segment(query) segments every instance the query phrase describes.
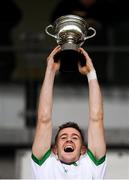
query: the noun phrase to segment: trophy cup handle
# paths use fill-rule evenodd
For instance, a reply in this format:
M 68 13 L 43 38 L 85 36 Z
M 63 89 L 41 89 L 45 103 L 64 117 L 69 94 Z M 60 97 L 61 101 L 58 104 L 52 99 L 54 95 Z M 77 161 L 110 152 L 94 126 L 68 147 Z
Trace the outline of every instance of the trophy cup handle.
M 53 29 L 53 25 L 49 24 L 51 25 L 49 25 L 45 28 L 45 32 L 52 37 L 56 38 L 57 40 L 57 35 L 52 34 L 47 30 L 51 28 L 52 29 Z
M 90 27 L 89 26 L 88 30 L 92 30 L 93 32 L 93 34 L 84 38 L 84 40 L 94 37 L 96 34 L 96 30 L 94 28 Z

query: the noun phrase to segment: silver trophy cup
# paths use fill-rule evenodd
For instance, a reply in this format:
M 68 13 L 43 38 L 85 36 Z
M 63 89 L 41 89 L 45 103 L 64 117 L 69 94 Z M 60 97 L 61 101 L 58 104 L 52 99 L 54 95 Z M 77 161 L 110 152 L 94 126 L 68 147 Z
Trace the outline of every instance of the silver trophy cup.
M 93 37 L 96 35 L 96 31 L 93 27 L 89 27 L 89 26 L 85 19 L 76 15 L 64 15 L 66 16 L 62 16 L 57 19 L 56 20 L 53 24 L 53 25 L 51 24 L 46 27 L 45 30 L 46 33 L 56 39 L 58 45 L 60 45 L 62 50 L 76 50 L 84 44 L 85 40 Z M 92 34 L 88 36 L 89 35 L 87 35 L 89 31 L 92 31 Z

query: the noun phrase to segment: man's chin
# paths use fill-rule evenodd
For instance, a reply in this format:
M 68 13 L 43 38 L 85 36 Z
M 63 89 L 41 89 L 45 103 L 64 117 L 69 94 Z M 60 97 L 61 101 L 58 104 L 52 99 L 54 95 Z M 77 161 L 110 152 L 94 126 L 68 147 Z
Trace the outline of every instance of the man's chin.
M 73 157 L 72 154 L 73 153 L 68 153 L 66 154 L 65 152 L 65 156 L 64 154 L 63 158 L 60 159 L 60 161 L 66 164 L 71 164 L 77 161 L 77 158 Z

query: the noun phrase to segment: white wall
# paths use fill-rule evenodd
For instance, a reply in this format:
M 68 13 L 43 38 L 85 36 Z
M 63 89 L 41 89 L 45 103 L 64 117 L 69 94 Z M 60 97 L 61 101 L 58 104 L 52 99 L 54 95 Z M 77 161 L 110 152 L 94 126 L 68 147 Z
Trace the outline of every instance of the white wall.
M 87 127 L 88 113 L 88 92 L 87 88 L 61 88 L 55 88 L 54 104 L 53 108 L 53 126 L 57 126 L 63 122 L 68 121 L 74 121 L 80 123 L 78 124 L 84 128 Z M 104 102 L 104 116 L 105 128 L 121 128 L 119 129 L 129 128 L 129 90 L 127 89 L 120 89 L 116 88 L 108 89 L 104 88 L 106 89 L 102 89 Z
M 11 128 L 15 129 L 24 127 L 25 122 L 24 121 L 24 116 L 22 116 L 22 115 L 25 110 L 25 91 L 24 86 L 16 85 L 12 85 L 6 84 L 8 85 L 1 85 L 0 90 L 0 128 Z
M 127 152 L 113 152 L 109 151 L 107 154 L 107 161 L 108 159 L 107 166 L 107 173 L 106 178 L 111 179 L 129 179 L 129 153 Z
M 56 127 L 66 121 L 74 121 L 78 123 L 81 127 L 85 128 L 87 127 L 88 115 L 88 92 L 87 88 L 66 88 L 56 87 L 54 91 L 55 92 L 54 96 L 53 115 L 53 126 Z M 25 87 L 23 86 L 16 86 L 14 85 L 10 86 L 6 85 L 8 86 L 1 86 L 0 89 L 0 126 L 1 128 L 5 127 L 14 128 L 20 127 L 24 127 L 25 121 L 24 123 L 25 101 L 26 103 L 25 96 Z M 115 88 L 117 89 L 103 89 L 104 99 L 105 128 L 116 128 L 125 129 L 129 128 L 129 90 L 127 89 L 119 89 Z

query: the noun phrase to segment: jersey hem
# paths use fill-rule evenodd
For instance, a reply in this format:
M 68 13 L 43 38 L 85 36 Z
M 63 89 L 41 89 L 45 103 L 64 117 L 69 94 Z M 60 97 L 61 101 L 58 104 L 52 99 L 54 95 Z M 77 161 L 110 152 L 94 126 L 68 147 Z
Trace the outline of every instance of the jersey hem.
M 102 164 L 105 160 L 106 156 L 105 154 L 102 158 L 98 159 L 94 156 L 92 152 L 91 152 L 88 148 L 87 153 L 90 158 L 94 163 L 97 167 L 99 165 Z
M 40 166 L 46 161 L 47 158 L 48 160 L 48 156 L 49 157 L 51 153 L 51 149 L 49 149 L 41 159 L 39 159 L 32 153 L 31 157 L 34 162 Z

